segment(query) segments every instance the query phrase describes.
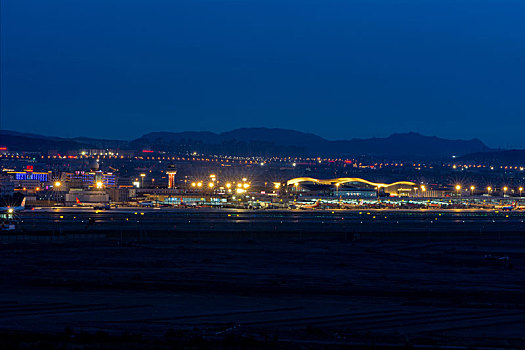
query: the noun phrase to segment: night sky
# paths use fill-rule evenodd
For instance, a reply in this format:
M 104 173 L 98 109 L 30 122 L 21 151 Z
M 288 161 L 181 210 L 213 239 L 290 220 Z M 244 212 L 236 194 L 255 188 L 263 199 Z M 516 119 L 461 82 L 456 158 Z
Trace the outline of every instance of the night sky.
M 525 1 L 363 0 L 319 1 L 263 0 L 244 1 L 194 0 L 181 1 L 171 0 L 2 0 L 2 128 L 58 136 L 85 136 L 131 139 L 150 131 L 208 130 L 218 132 L 241 127 L 261 126 L 287 128 L 314 133 L 329 139 L 381 136 L 410 131 L 450 138 L 479 138 L 490 146 L 525 147 Z

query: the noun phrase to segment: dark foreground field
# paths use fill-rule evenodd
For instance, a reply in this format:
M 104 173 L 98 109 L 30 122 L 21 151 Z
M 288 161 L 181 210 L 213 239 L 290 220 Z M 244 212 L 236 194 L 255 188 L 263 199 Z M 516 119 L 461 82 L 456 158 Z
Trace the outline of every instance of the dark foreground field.
M 29 240 L 22 242 L 3 240 L 1 245 L 0 310 L 0 348 L 108 348 L 112 349 L 157 348 L 175 349 L 238 348 L 286 349 L 410 347 L 525 348 L 525 236 L 519 232 L 479 234 L 412 234 L 336 236 L 281 237 L 259 235 L 243 238 L 224 235 L 153 239 L 112 238 L 66 239 L 47 242 Z

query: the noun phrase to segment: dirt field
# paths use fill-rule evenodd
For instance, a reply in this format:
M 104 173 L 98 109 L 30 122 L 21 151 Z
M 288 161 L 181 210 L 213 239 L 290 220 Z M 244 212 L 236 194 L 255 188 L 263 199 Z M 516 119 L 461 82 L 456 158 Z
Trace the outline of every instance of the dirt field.
M 242 239 L 236 237 L 124 240 L 107 238 L 65 239 L 58 241 L 5 241 L 0 246 L 1 255 L 0 330 L 4 335 L 0 343 L 28 348 L 69 345 L 140 348 L 144 347 L 213 348 L 335 348 L 345 345 L 367 348 L 378 346 L 404 347 L 408 346 L 525 347 L 525 235 L 509 232 L 502 234 L 391 235 L 387 237 L 363 234 L 344 239 L 258 237 Z

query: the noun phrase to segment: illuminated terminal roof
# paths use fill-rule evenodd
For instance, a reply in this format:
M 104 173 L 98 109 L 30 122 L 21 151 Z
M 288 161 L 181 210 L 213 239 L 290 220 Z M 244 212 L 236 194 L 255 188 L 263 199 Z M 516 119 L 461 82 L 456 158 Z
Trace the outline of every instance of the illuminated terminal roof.
M 298 184 L 304 182 L 310 182 L 318 184 L 329 185 L 339 185 L 347 183 L 357 182 L 367 184 L 373 186 L 377 188 L 386 188 L 399 185 L 404 185 L 413 186 L 417 184 L 407 181 L 400 181 L 389 184 L 381 183 L 376 183 L 366 180 L 359 178 L 346 178 L 324 179 L 317 179 L 309 177 L 301 177 L 299 178 L 294 178 L 287 181 L 287 185 L 293 185 Z

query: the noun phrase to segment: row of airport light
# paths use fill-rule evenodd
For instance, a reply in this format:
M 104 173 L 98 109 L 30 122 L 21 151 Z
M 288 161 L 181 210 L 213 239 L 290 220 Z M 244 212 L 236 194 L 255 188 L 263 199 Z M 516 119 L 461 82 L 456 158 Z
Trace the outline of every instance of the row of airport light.
M 227 182 L 224 186 L 219 189 L 226 189 L 230 194 L 234 189 L 237 194 L 245 193 L 250 186 L 250 184 L 246 178 L 242 178 L 242 182 Z M 207 185 L 208 189 L 213 190 L 219 182 L 214 174 L 210 174 L 210 180 Z M 196 181 L 191 183 L 191 187 L 199 189 L 204 187 L 204 181 Z
M 487 190 L 487 194 L 490 195 L 493 191 L 497 190 L 489 185 L 486 189 Z M 463 187 L 459 184 L 458 183 L 455 187 L 455 189 L 458 195 L 459 195 L 462 188 Z M 471 185 L 469 189 L 470 189 L 471 195 L 473 195 L 474 191 L 477 188 L 473 185 Z M 509 189 L 510 188 L 506 186 L 502 187 L 502 189 L 505 196 L 508 191 Z M 520 186 L 518 189 L 520 196 L 521 197 L 524 190 L 524 187 Z M 422 190 L 425 191 L 423 188 L 425 187 L 423 186 L 422 185 Z

